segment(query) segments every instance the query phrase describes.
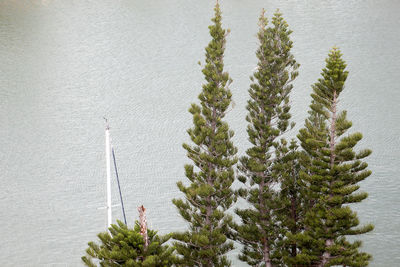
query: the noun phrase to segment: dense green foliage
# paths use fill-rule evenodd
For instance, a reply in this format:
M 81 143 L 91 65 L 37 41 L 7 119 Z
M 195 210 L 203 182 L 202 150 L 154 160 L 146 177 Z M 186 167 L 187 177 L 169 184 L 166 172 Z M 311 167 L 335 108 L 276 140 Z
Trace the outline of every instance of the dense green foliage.
M 347 77 L 346 65 L 342 58 L 341 52 L 334 47 L 326 60 L 326 66 L 321 73 L 322 77 L 313 86 L 312 100 L 310 114 L 298 136 L 304 151 L 303 156 L 301 177 L 307 185 L 308 196 L 312 204 L 305 217 L 305 230 L 297 236 L 301 252 L 297 257 L 299 264 L 321 266 L 343 265 L 348 266 L 367 266 L 371 256 L 358 250 L 361 245 L 360 241 L 351 242 L 347 240 L 346 236 L 363 234 L 372 230 L 374 226 L 368 225 L 359 228 L 359 221 L 356 213 L 350 209 L 349 204 L 360 202 L 368 196 L 366 192 L 356 192 L 359 188 L 358 183 L 368 177 L 371 173 L 367 168 L 367 164 L 362 159 L 370 155 L 371 151 L 367 149 L 355 153 L 354 148 L 362 137 L 361 133 L 347 133 L 352 124 L 346 117 L 346 111 L 338 112 L 337 105 Z
M 304 231 L 304 224 L 305 214 L 310 206 L 309 199 L 307 195 L 307 188 L 304 182 L 300 177 L 301 168 L 300 159 L 301 152 L 298 149 L 298 145 L 293 139 L 288 146 L 284 140 L 277 151 L 277 161 L 274 165 L 274 173 L 280 182 L 279 203 L 279 207 L 276 213 L 278 222 L 282 236 L 279 238 L 277 253 L 280 259 L 279 266 L 298 266 L 298 261 L 297 256 L 298 250 L 297 240 L 296 236 Z
M 93 242 L 88 243 L 89 246 L 86 251 L 87 255 L 81 258 L 86 266 L 93 267 L 98 266 L 95 262 L 99 262 L 99 266 L 107 267 L 123 266 L 130 267 L 161 267 L 172 266 L 175 262 L 175 257 L 173 254 L 174 248 L 163 244 L 170 239 L 170 235 L 162 237 L 158 236 L 154 230 L 148 230 L 149 244 L 146 248 L 144 245 L 144 241 L 140 233 L 140 227 L 137 222 L 134 229 L 129 229 L 126 225 L 119 221 L 117 225 L 112 224 L 108 232 L 98 234 L 101 243 L 97 244 Z
M 279 12 L 275 12 L 272 22 L 272 27 L 267 27 L 267 20 L 263 11 L 259 21 L 260 29 L 258 34 L 259 46 L 256 54 L 258 59 L 258 68 L 251 78 L 252 83 L 249 90 L 250 98 L 247 106 L 248 114 L 246 118 L 249 124 L 247 130 L 250 141 L 252 145 L 246 152 L 247 155 L 241 158 L 239 168 L 242 174 L 238 179 L 247 186 L 239 190 L 239 195 L 244 198 L 249 205 L 249 208 L 236 210 L 236 214 L 240 217 L 242 224 L 235 225 L 233 238 L 244 245 L 239 258 L 253 266 L 268 266 L 279 261 L 280 248 L 277 243 L 282 237 L 282 228 L 278 220 L 277 210 L 281 209 L 283 204 L 275 187 L 279 182 L 278 177 L 282 177 L 275 166 L 279 159 L 276 153 L 281 147 L 279 139 L 288 128 L 290 116 L 289 95 L 293 87 L 291 83 L 297 76 L 298 65 L 291 53 L 292 43 L 289 37 L 291 32 Z
M 233 248 L 233 243 L 227 239 L 228 226 L 232 219 L 226 212 L 235 201 L 235 195 L 231 188 L 234 178 L 234 171 L 232 167 L 237 161 L 235 155 L 237 151 L 231 140 L 233 133 L 223 119 L 231 102 L 231 93 L 229 87 L 231 80 L 228 73 L 224 71 L 223 59 L 225 47 L 227 31 L 221 27 L 221 13 L 218 3 L 215 7 L 215 17 L 212 19 L 213 23 L 209 28 L 212 39 L 206 48 L 206 63 L 202 71 L 206 81 L 199 96 L 200 106 L 193 103 L 189 111 L 193 116 L 194 127 L 187 131 L 193 143 L 192 145 L 186 144 L 182 145 L 187 152 L 187 156 L 192 160 L 194 165 L 185 165 L 185 173 L 190 183 L 187 187 L 181 181 L 177 184 L 180 191 L 185 195 L 185 199 L 174 199 L 173 202 L 181 215 L 189 223 L 189 230 L 174 234 L 175 244 L 178 255 L 180 255 L 184 262 L 183 266 L 229 266 L 230 264 L 225 254 Z
M 350 208 L 351 204 L 360 202 L 367 197 L 367 193 L 359 191 L 359 183 L 371 174 L 364 159 L 372 153 L 369 149 L 355 151 L 355 147 L 362 138 L 361 133 L 347 133 L 353 124 L 346 117 L 346 111 L 338 111 L 339 97 L 343 90 L 348 74 L 341 52 L 335 47 L 330 52 L 320 78 L 312 87 L 312 99 L 308 118 L 297 136 L 300 144 L 293 140 L 289 142 L 283 137 L 292 126 L 289 96 L 293 87 L 292 83 L 298 75 L 299 66 L 291 52 L 293 44 L 289 37 L 292 32 L 278 10 L 274 15 L 270 27 L 263 11 L 259 21 L 257 60 L 257 69 L 250 78 L 249 98 L 247 105 L 248 138 L 251 144 L 238 164 L 239 177 L 242 187 L 235 191 L 231 187 L 235 179 L 234 166 L 238 161 L 236 157 L 237 149 L 232 142 L 233 133 L 224 119 L 232 98 L 229 87 L 232 81 L 228 73 L 224 71 L 224 55 L 227 31 L 222 28 L 220 7 L 217 2 L 209 31 L 212 38 L 205 50 L 205 65 L 202 72 L 206 81 L 199 96 L 200 105 L 192 104 L 189 111 L 193 116 L 193 127 L 187 130 L 192 143 L 182 145 L 192 163 L 185 166 L 186 183 L 181 181 L 176 184 L 185 197 L 172 201 L 188 226 L 187 230 L 160 237 L 154 231 L 148 230 L 149 245 L 145 246 L 138 223 L 132 230 L 119 221 L 106 232 L 98 235 L 101 245 L 90 241 L 87 255 L 81 258 L 86 266 L 149 266 L 172 266 L 223 267 L 232 265 L 225 254 L 233 249 L 233 240 L 243 245 L 238 259 L 252 266 L 304 266 L 367 266 L 372 256 L 360 251 L 361 242 L 348 237 L 367 233 L 373 229 L 372 225 L 360 226 L 357 214 Z M 234 222 L 228 211 L 236 201 L 238 196 L 247 204 L 234 210 L 240 222 Z M 164 245 L 172 235 L 173 247 Z

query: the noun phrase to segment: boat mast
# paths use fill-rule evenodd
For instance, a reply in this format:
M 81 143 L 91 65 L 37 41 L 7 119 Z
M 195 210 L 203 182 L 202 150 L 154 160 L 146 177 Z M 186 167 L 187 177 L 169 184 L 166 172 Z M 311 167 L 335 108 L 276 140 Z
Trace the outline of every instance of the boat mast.
M 106 121 L 105 137 L 106 153 L 106 164 L 107 184 L 107 207 L 106 205 L 107 213 L 107 228 L 108 230 L 111 226 L 112 219 L 111 200 L 111 155 L 110 151 L 111 151 L 109 127 L 107 120 Z

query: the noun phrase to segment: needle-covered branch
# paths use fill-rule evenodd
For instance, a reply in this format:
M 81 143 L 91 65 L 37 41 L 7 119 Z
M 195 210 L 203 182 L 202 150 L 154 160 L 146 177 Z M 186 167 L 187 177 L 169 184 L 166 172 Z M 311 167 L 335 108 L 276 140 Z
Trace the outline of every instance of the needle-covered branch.
M 183 182 L 178 182 L 178 188 L 184 195 L 186 199 L 174 199 L 173 202 L 181 215 L 189 224 L 189 231 L 174 234 L 175 244 L 178 254 L 182 260 L 182 266 L 230 266 L 226 253 L 233 249 L 233 243 L 227 239 L 227 236 L 232 219 L 226 212 L 237 199 L 231 188 L 234 178 L 233 166 L 237 161 L 235 155 L 237 150 L 231 141 L 233 134 L 228 125 L 223 119 L 230 104 L 232 96 L 229 87 L 231 80 L 228 73 L 224 71 L 224 64 L 223 60 L 226 41 L 227 30 L 222 28 L 220 7 L 217 3 L 215 7 L 215 17 L 212 19 L 213 23 L 209 28 L 212 39 L 206 48 L 206 54 L 205 65 L 202 71 L 206 81 L 199 96 L 200 105 L 193 104 L 189 110 L 193 117 L 193 127 L 187 131 L 193 144 L 183 144 L 189 158 L 193 161 L 194 166 L 190 164 L 185 166 L 185 173 L 190 183 L 186 186 Z

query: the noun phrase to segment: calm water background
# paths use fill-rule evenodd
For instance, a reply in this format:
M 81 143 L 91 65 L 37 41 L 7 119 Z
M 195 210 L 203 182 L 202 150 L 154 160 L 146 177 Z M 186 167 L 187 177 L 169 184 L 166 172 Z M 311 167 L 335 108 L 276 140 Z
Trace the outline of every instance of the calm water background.
M 114 0 L 94 1 L 76 0 L 18 1 L 3 0 L 0 4 L 0 180 L 0 266 L 79 266 L 87 242 L 95 239 L 96 233 L 105 230 L 105 210 L 97 210 L 105 204 L 104 115 L 111 120 L 111 133 L 116 150 L 129 224 L 137 218 L 136 207 L 142 204 L 147 208 L 150 225 L 162 233 L 186 227 L 171 203 L 172 198 L 181 196 L 174 183 L 184 178 L 182 165 L 188 161 L 180 144 L 188 140 L 186 131 L 191 125 L 191 117 L 187 110 L 191 103 L 197 100 L 203 80 L 198 61 L 204 59 L 204 48 L 210 39 L 207 27 L 213 14 L 213 1 L 162 1 Z M 236 134 L 235 139 L 241 156 L 248 146 L 245 122 L 248 78 L 257 63 L 255 59 L 257 23 L 261 8 L 266 8 L 269 16 L 278 7 L 293 30 L 294 53 L 301 67 L 291 99 L 293 117 L 297 124 L 293 136 L 306 118 L 311 85 L 318 77 L 329 49 L 335 44 L 342 49 L 350 74 L 339 107 L 347 109 L 356 129 L 364 134 L 363 146 L 371 147 L 373 154 L 367 159 L 374 174 L 363 183 L 361 188 L 371 194 L 367 200 L 355 206 L 363 223 L 373 222 L 377 229 L 363 237 L 364 249 L 374 255 L 372 266 L 400 266 L 400 180 L 398 176 L 400 151 L 400 93 L 398 82 L 400 67 L 400 1 L 320 1 L 255 1 L 231 0 L 222 2 L 223 24 L 231 29 L 226 48 L 226 67 L 234 80 L 231 90 L 236 106 L 226 117 Z M 243 266 L 235 258 L 237 251 L 231 254 L 235 266 Z M 117 207 L 113 218 L 123 218 Z

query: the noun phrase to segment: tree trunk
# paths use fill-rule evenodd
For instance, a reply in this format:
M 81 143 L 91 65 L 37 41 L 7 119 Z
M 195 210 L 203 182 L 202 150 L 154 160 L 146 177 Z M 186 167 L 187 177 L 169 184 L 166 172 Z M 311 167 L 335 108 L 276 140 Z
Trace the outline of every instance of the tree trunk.
M 147 230 L 147 221 L 145 211 L 146 210 L 143 205 L 138 207 L 139 215 L 140 233 L 142 236 L 144 240 L 144 250 L 145 248 L 145 251 L 149 244 L 149 242 Z
M 334 166 L 334 162 L 336 157 L 335 152 L 335 144 L 336 124 L 337 117 L 336 115 L 337 95 L 336 91 L 334 91 L 334 93 L 332 103 L 332 110 L 331 108 L 332 113 L 330 129 L 330 165 L 331 171 Z M 328 262 L 331 256 L 329 252 L 325 251 L 322 256 L 322 258 L 319 266 L 321 267 L 325 266 Z M 333 245 L 333 240 L 331 239 L 327 239 L 325 243 L 326 248 L 327 248 Z M 331 196 L 332 198 L 332 193 Z
M 331 256 L 329 252 L 325 251 L 322 256 L 322 258 L 320 264 L 316 265 L 319 267 L 324 267 L 328 262 Z M 329 247 L 333 245 L 333 240 L 331 239 L 326 240 L 326 244 L 325 242 L 326 247 Z
M 334 164 L 335 156 L 336 158 L 335 151 L 335 142 L 336 126 L 336 122 L 337 118 L 336 114 L 337 96 L 337 94 L 335 90 L 334 93 L 332 104 L 332 115 L 330 129 L 330 164 L 331 169 L 333 168 Z
M 266 239 L 264 239 L 263 246 L 264 247 L 263 250 L 263 254 L 264 262 L 266 267 L 272 267 L 272 265 L 270 257 L 270 249 L 268 245 L 268 243 Z
M 291 209 L 292 217 L 294 221 L 294 225 L 293 229 L 291 229 L 293 234 L 297 234 L 297 220 L 296 203 L 296 199 L 293 197 L 292 196 L 291 203 Z M 296 257 L 297 253 L 297 247 L 296 243 L 291 245 L 291 255 L 292 257 Z
M 264 237 L 262 238 L 263 252 L 263 259 L 266 267 L 272 267 L 270 256 L 270 248 L 268 242 L 268 240 L 266 236 L 267 234 L 263 228 L 262 227 L 267 225 L 267 223 L 264 219 L 260 220 L 262 221 L 261 231 Z M 267 211 L 266 206 L 265 208 L 264 202 L 261 196 L 264 190 L 265 184 L 264 177 L 263 177 L 261 182 L 259 185 L 259 192 L 260 190 L 259 196 L 259 200 L 261 216 L 266 215 Z

